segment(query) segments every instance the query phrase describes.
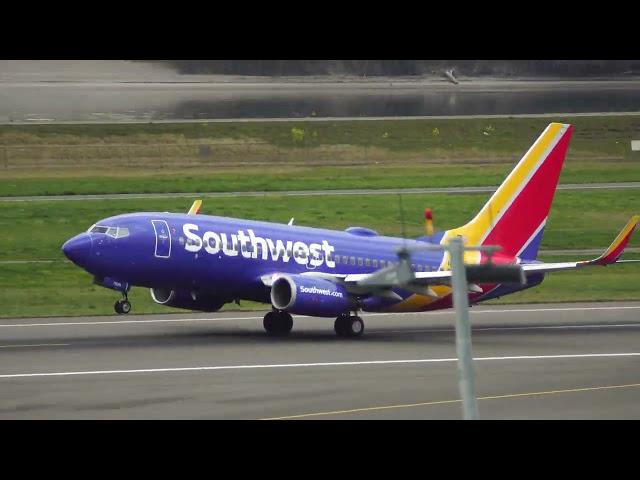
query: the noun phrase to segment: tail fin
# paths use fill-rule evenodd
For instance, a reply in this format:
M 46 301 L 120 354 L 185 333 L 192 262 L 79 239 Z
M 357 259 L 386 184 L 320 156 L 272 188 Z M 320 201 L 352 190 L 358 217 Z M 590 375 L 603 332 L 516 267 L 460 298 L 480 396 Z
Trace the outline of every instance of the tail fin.
M 500 245 L 502 249 L 500 253 L 532 260 L 536 258 L 548 214 L 554 195 L 572 132 L 572 125 L 551 122 L 476 216 L 466 225 L 446 232 L 441 243 L 446 243 L 447 239 L 460 235 L 464 237 L 466 245 Z M 469 263 L 479 262 L 481 258 L 478 252 L 469 252 Z

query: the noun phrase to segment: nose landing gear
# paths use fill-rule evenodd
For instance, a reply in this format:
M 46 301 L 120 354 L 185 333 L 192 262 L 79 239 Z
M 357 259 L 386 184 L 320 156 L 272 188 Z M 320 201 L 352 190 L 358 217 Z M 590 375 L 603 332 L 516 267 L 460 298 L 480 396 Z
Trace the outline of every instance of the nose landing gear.
M 131 304 L 128 300 L 127 294 L 125 293 L 123 294 L 124 298 L 115 302 L 114 307 L 115 312 L 120 315 L 124 314 L 128 314 L 131 310 Z

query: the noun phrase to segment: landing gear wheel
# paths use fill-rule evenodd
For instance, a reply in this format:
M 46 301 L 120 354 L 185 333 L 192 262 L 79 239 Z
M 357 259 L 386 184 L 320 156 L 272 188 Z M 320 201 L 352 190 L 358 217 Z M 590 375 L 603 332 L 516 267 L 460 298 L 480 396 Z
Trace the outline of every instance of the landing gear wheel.
M 269 312 L 264 316 L 263 321 L 263 326 L 267 333 L 272 333 L 275 328 L 276 328 L 275 324 L 276 322 L 274 318 L 275 316 L 275 312 Z
M 346 328 L 345 328 L 347 320 L 348 320 L 348 316 L 344 315 L 338 316 L 334 324 L 334 329 L 337 335 L 340 336 L 346 336 Z
M 348 330 L 347 331 L 349 336 L 353 337 L 357 337 L 361 336 L 364 332 L 364 323 L 361 318 L 357 316 L 352 316 L 354 317 L 350 317 L 350 322 L 348 326 Z
M 286 312 L 281 312 L 273 311 L 266 314 L 263 321 L 263 325 L 267 333 L 274 336 L 284 336 L 289 334 L 293 326 L 293 320 L 291 315 Z
M 345 337 L 358 337 L 362 335 L 364 331 L 364 323 L 361 318 L 357 316 L 353 316 L 341 315 L 336 320 L 334 326 L 337 335 Z
M 114 309 L 117 314 L 128 314 L 131 310 L 131 305 L 129 301 L 127 300 L 118 300 L 114 305 Z

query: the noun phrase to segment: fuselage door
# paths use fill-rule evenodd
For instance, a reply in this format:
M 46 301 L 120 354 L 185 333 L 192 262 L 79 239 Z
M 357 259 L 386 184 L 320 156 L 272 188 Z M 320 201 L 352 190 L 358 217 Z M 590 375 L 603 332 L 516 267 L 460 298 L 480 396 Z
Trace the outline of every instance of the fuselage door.
M 155 247 L 155 257 L 160 258 L 169 258 L 171 251 L 171 237 L 169 228 L 167 222 L 163 220 L 152 220 L 152 224 L 154 229 L 156 242 Z

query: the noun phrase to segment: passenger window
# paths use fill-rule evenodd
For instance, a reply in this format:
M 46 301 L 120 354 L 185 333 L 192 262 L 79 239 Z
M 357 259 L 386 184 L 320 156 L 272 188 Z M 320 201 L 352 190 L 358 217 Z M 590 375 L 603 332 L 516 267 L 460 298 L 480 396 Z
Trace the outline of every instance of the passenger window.
M 367 258 L 366 260 L 365 258 L 365 265 L 367 266 L 371 266 L 371 260 Z
M 373 259 L 373 267 L 378 267 L 378 261 L 377 259 Z
M 363 266 L 363 259 L 359 257 L 358 260 L 358 264 L 359 266 Z
M 348 257 L 346 256 L 342 256 L 342 263 L 346 265 L 347 263 L 348 265 Z
M 351 265 L 355 265 L 355 257 L 350 257 L 350 263 Z
M 340 256 L 338 255 L 337 254 L 334 260 L 335 263 L 338 264 L 340 263 Z
M 385 267 L 385 262 L 384 260 L 380 260 L 380 267 Z

